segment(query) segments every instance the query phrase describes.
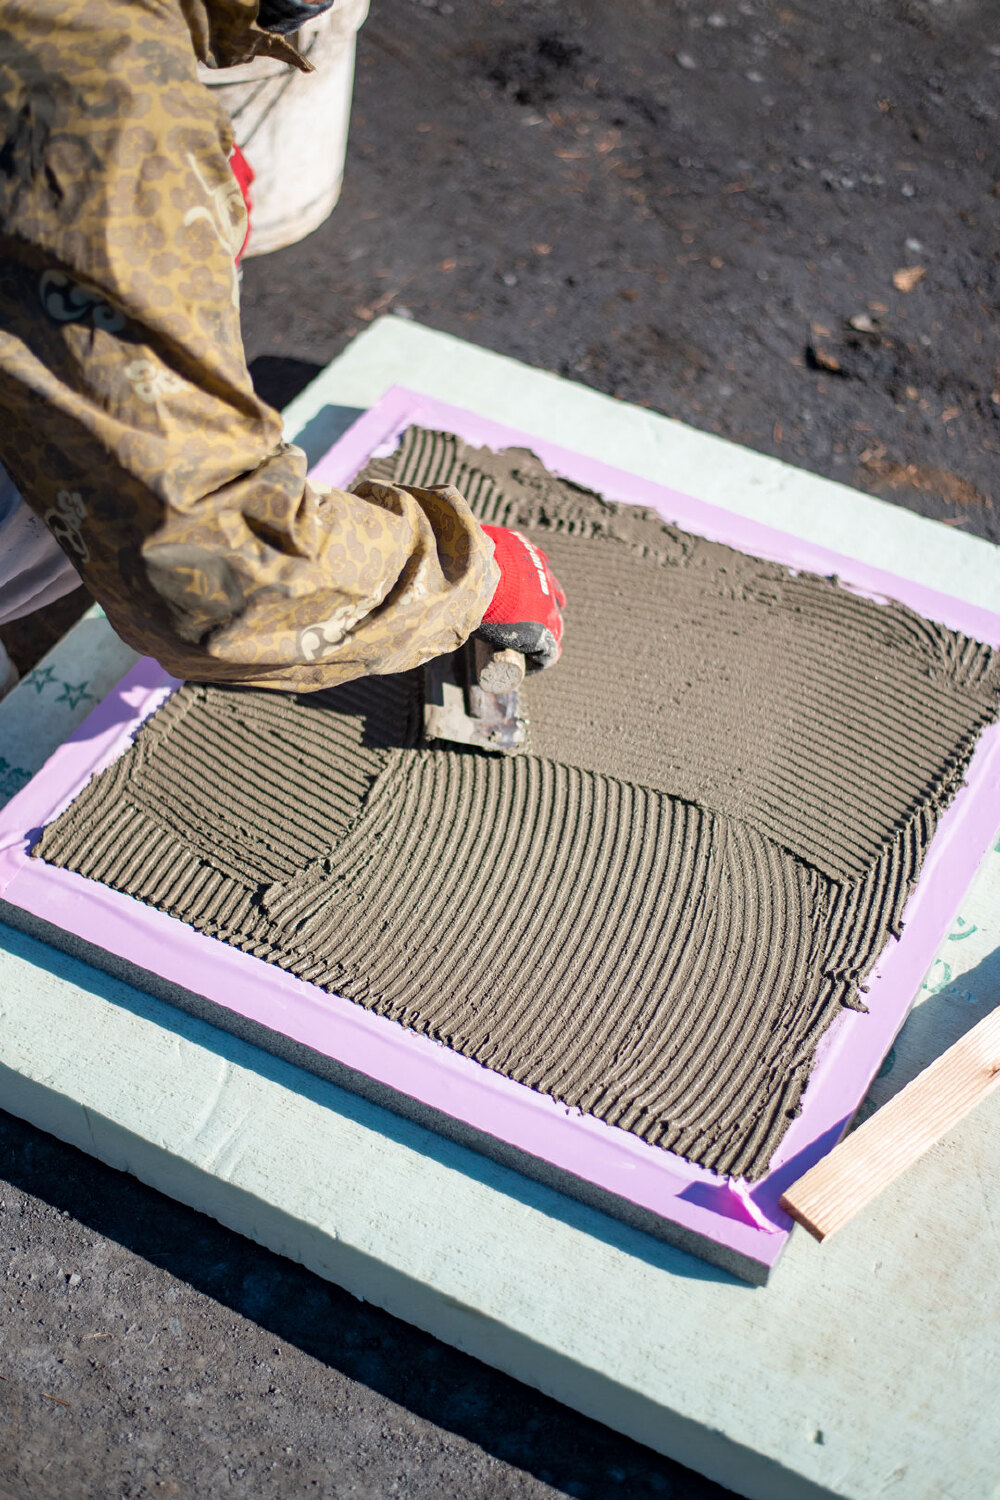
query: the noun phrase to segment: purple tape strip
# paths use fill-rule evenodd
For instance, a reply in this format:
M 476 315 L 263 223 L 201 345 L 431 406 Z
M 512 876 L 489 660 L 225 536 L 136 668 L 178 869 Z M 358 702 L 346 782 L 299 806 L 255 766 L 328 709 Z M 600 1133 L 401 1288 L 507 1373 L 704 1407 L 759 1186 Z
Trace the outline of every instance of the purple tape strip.
M 125 750 L 139 724 L 176 685 L 154 662 L 139 663 L 0 814 L 0 892 L 7 901 L 179 985 L 558 1168 L 768 1267 L 776 1262 L 791 1225 L 777 1205 L 783 1188 L 830 1148 L 865 1095 L 1000 820 L 1000 725 L 982 735 L 964 787 L 943 817 L 907 910 L 904 937 L 887 945 L 870 983 L 867 1014 L 844 1012 L 824 1039 L 797 1119 L 791 1124 L 766 1178 L 754 1186 L 729 1181 L 481 1067 L 444 1047 L 202 934 L 153 909 L 72 873 L 27 858 L 36 832 L 67 806 L 92 776 Z M 396 387 L 350 429 L 312 471 L 315 478 L 347 484 L 370 457 L 413 422 L 449 430 L 480 446 L 530 446 L 549 467 L 612 498 L 651 506 L 672 521 L 743 550 L 841 579 L 865 595 L 900 599 L 925 615 L 1000 646 L 1000 617 L 548 443 Z

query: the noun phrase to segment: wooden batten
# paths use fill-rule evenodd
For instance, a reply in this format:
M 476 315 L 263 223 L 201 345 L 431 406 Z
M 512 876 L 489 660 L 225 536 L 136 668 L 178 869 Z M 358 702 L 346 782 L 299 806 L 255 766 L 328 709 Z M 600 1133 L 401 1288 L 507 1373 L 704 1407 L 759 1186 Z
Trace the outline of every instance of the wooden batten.
M 952 1046 L 784 1193 L 780 1206 L 820 1241 L 838 1230 L 931 1147 L 1000 1084 L 1000 1006 Z

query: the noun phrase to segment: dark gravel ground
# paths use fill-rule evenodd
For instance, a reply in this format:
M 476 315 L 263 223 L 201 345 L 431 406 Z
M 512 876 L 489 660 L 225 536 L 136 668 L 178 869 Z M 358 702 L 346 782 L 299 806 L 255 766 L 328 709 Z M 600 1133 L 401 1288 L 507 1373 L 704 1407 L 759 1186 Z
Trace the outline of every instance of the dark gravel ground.
M 374 314 L 389 309 L 901 503 L 999 542 L 1000 354 L 995 331 L 1000 291 L 1000 15 L 993 0 L 830 0 L 815 6 L 705 0 L 595 0 L 446 4 L 376 0 L 361 47 L 349 173 L 341 206 L 326 228 L 287 252 L 248 265 L 245 292 L 247 348 L 262 387 L 279 400 L 332 358 Z
M 360 41 L 356 104 L 344 199 L 329 224 L 295 248 L 247 265 L 244 290 L 247 351 L 260 389 L 280 406 L 379 312 L 394 311 L 863 488 L 984 537 L 999 541 L 1000 368 L 996 338 L 1000 37 L 994 0 L 827 0 L 821 7 L 747 0 L 585 0 L 556 4 L 541 0 L 376 0 Z M 0 1115 L 0 1268 L 0 1497 L 293 1496 L 611 1497 L 707 1500 L 723 1491 L 470 1360 L 8 1116 Z M 82 604 L 82 594 L 57 613 L 3 632 L 21 666 L 31 665 Z

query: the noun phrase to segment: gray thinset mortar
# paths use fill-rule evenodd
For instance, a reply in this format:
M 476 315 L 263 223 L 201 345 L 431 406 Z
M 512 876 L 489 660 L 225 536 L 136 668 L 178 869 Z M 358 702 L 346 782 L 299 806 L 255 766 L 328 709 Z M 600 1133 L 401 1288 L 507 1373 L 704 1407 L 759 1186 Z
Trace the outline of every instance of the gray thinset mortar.
M 755 1285 L 766 1285 L 773 1265 L 707 1237 L 524 1151 L 312 1049 L 178 985 L 93 943 L 81 938 L 0 898 L 0 920 L 67 952 L 129 984 L 300 1067 L 476 1151 L 671 1244 L 701 1257 Z
M 209 933 L 444 1042 L 482 1064 L 720 1172 L 760 1176 L 797 1107 L 819 1039 L 897 927 L 939 812 L 959 783 L 979 729 L 996 714 L 1000 683 L 997 654 L 902 607 L 861 600 L 835 584 L 746 557 L 552 478 L 529 453 L 472 451 L 450 437 L 410 430 L 397 454 L 371 464 L 368 474 L 416 483 L 457 482 L 483 519 L 522 525 L 547 549 L 570 597 L 565 660 L 529 685 L 530 753 L 511 759 L 417 746 L 419 676 L 373 679 L 305 699 L 186 685 L 144 726 L 132 750 L 96 780 L 44 834 L 37 853 L 152 904 Z

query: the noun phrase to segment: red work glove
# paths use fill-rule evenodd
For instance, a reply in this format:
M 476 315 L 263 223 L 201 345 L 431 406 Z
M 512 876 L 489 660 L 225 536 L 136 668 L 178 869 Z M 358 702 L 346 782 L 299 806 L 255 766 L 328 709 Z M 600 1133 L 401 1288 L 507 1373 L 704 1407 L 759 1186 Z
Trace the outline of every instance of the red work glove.
M 486 525 L 482 528 L 494 543 L 494 557 L 500 569 L 501 577 L 492 601 L 476 634 L 496 649 L 514 649 L 526 655 L 529 670 L 539 670 L 554 664 L 560 656 L 563 624 L 561 610 L 566 606 L 566 597 L 551 569 L 546 555 L 519 531 Z
M 255 175 L 239 147 L 234 144 L 229 158 L 229 162 L 244 202 L 247 216 L 247 227 L 243 242 L 235 257 L 236 266 L 239 266 L 250 238 L 252 209 L 252 197 L 250 189 Z

